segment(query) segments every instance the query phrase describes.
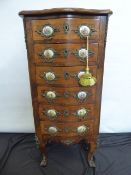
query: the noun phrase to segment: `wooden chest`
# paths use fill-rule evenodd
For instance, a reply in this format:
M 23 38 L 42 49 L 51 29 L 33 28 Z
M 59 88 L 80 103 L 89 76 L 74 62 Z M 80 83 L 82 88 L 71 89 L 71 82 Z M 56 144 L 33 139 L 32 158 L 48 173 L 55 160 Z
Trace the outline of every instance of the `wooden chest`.
M 29 70 L 31 89 L 35 126 L 40 149 L 43 153 L 43 160 L 41 165 L 46 165 L 47 157 L 45 146 L 48 141 L 56 141 L 68 145 L 80 142 L 82 140 L 86 141 L 89 147 L 89 150 L 87 156 L 90 166 L 94 166 L 93 159 L 93 154 L 96 148 L 97 138 L 99 131 L 100 112 L 101 104 L 102 85 L 104 61 L 104 57 L 106 40 L 108 17 L 112 12 L 109 10 L 93 10 L 69 8 L 62 8 L 58 9 L 54 9 L 35 11 L 23 11 L 18 14 L 23 17 L 28 58 Z M 80 74 L 85 70 L 86 62 L 86 35 L 89 35 L 89 48 L 88 52 L 90 72 L 96 77 L 97 81 L 94 86 L 83 87 L 79 83 Z

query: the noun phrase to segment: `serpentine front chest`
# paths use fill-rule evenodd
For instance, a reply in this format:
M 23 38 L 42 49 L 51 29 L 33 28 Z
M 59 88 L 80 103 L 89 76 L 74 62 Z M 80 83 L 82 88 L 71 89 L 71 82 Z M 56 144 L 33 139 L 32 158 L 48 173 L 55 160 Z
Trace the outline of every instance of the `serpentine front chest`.
M 99 130 L 99 126 L 101 102 L 102 85 L 104 61 L 104 57 L 106 40 L 107 26 L 109 14 L 113 13 L 109 10 L 93 10 L 69 8 L 61 8 L 57 9 L 53 9 L 34 11 L 23 11 L 18 14 L 23 16 L 25 33 L 25 37 L 27 48 L 30 80 L 35 126 L 40 149 L 43 153 L 43 159 L 40 165 L 46 165 L 47 159 L 45 146 L 48 141 L 56 141 L 68 145 L 84 140 L 88 143 L 89 149 L 87 157 L 91 166 L 94 166 L 92 157 L 96 148 L 97 138 Z M 88 56 L 90 72 L 96 79 L 96 84 L 87 86 L 82 86 L 79 82 L 80 77 L 84 73 L 87 62 L 87 54 Z M 89 39 L 88 42 L 89 48 L 87 51 L 87 35 Z

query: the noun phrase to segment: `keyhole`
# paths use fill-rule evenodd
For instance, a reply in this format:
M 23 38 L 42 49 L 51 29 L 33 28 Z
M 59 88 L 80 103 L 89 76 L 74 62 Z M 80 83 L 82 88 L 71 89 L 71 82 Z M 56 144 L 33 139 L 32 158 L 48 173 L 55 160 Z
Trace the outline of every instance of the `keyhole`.
M 64 112 L 64 116 L 66 117 L 70 114 L 69 113 L 66 109 Z
M 68 30 L 68 28 L 69 27 L 65 26 L 66 30 Z
M 65 34 L 66 32 L 67 34 L 69 30 L 69 26 L 66 22 L 63 26 Z
M 69 79 L 69 73 L 68 72 L 64 72 L 64 76 L 65 80 Z
M 64 56 L 67 57 L 68 57 L 69 53 L 69 50 L 68 49 L 64 49 L 63 52 Z

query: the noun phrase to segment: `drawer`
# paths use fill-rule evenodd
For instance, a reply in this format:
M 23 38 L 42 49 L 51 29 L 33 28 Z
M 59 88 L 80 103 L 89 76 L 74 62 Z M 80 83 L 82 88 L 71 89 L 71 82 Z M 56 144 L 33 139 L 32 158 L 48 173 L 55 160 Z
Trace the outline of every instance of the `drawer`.
M 38 100 L 39 102 L 43 102 L 45 104 L 49 104 L 54 105 L 52 104 L 67 105 L 78 105 L 90 103 L 94 103 L 95 102 L 96 94 L 96 86 L 91 87 L 87 88 L 81 88 L 77 87 L 69 88 L 65 88 L 53 87 L 51 88 L 38 86 L 37 90 L 38 94 Z
M 79 74 L 85 70 L 85 66 L 66 67 L 47 67 L 37 66 L 36 69 L 36 83 L 39 84 L 47 86 L 71 87 L 80 86 L 79 83 Z M 92 75 L 96 77 L 97 73 L 97 67 L 95 66 L 90 66 L 90 71 L 92 74 Z
M 92 135 L 88 133 L 88 137 L 84 135 L 78 136 L 80 135 L 76 136 L 78 135 L 74 136 L 63 135 L 65 136 L 61 135 L 63 136 L 55 136 L 55 137 L 48 135 L 43 134 L 42 137 L 43 141 L 46 140 L 49 142 L 53 141 L 64 144 L 64 145 L 69 146 L 73 144 L 80 143 L 80 141 L 85 141 L 82 143 L 88 143 L 93 139 L 93 135 Z
M 84 44 L 76 44 L 67 43 L 63 44 L 36 44 L 34 45 L 35 57 L 35 63 L 38 65 L 47 65 L 49 66 L 53 64 L 55 66 L 73 66 L 82 65 L 86 65 L 86 60 L 87 56 L 86 45 Z M 94 62 L 95 63 L 97 62 L 98 48 L 98 43 L 92 43 L 90 44 L 89 53 L 89 64 Z
M 63 122 L 63 121 L 67 122 L 76 121 L 82 121 L 87 120 L 85 121 L 92 120 L 95 118 L 95 105 L 91 104 L 85 105 L 82 104 L 78 106 L 60 106 L 62 105 L 56 106 L 55 104 L 49 105 L 41 104 L 39 107 L 39 114 L 40 120 L 42 120 L 49 121 L 47 120 L 56 121 Z
M 67 136 L 65 135 L 72 136 L 82 136 L 93 135 L 93 122 L 89 121 L 91 122 L 76 122 L 64 123 L 48 122 L 41 121 L 40 123 L 41 133 L 45 135 L 56 136 Z
M 87 33 L 90 37 L 90 39 L 97 40 L 99 39 L 99 29 L 100 17 L 96 17 L 98 16 L 94 17 L 80 18 L 69 18 L 49 19 L 44 19 L 32 20 L 32 24 L 33 38 L 35 40 L 48 40 L 51 42 L 56 41 L 69 40 L 67 41 L 74 40 L 81 40 L 86 39 Z
M 83 88 L 76 87 L 70 88 L 63 88 L 55 87 L 47 88 L 49 87 L 38 86 L 37 89 L 38 97 L 38 101 L 43 103 L 44 104 L 48 104 L 55 105 L 53 104 L 60 105 L 84 105 L 88 103 L 93 103 L 95 102 L 96 94 L 96 86 Z

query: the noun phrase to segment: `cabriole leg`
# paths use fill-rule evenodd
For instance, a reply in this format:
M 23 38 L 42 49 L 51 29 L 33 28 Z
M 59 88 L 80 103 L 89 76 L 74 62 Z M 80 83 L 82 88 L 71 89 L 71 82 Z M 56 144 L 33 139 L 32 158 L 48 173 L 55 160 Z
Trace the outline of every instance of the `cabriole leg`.
M 44 166 L 43 167 L 47 166 L 47 156 L 46 147 L 46 143 L 42 143 L 44 144 L 40 145 L 40 149 L 43 155 L 42 160 L 40 164 L 40 166 Z
M 96 167 L 95 162 L 93 158 L 93 155 L 96 150 L 96 143 L 94 142 L 89 142 L 88 144 L 88 148 L 87 157 L 88 163 L 90 167 Z

